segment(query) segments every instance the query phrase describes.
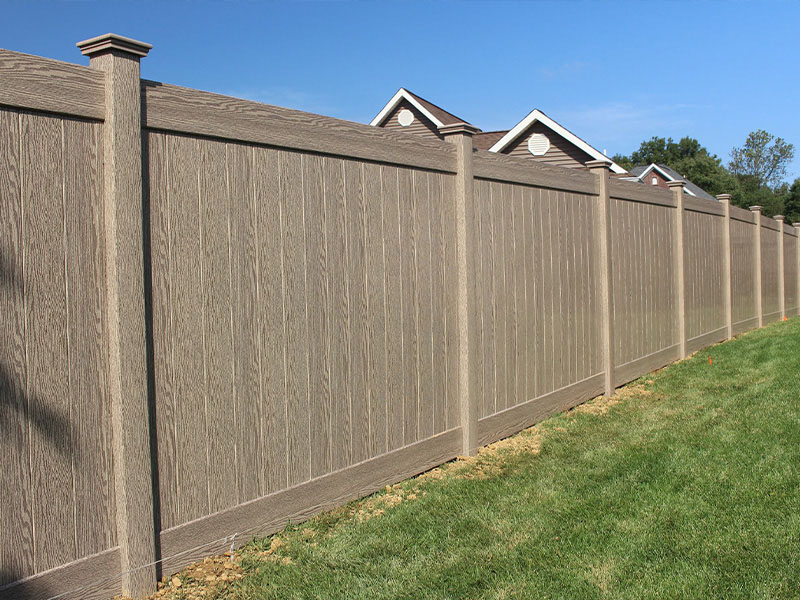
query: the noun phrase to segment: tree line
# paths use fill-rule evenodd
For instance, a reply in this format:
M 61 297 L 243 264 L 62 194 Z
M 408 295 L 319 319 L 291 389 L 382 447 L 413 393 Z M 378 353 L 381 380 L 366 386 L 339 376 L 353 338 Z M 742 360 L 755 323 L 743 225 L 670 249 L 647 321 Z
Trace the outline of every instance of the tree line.
M 728 193 L 732 196 L 732 204 L 745 208 L 754 205 L 762 205 L 766 216 L 785 214 L 787 223 L 800 222 L 800 177 L 790 184 L 785 181 L 788 166 L 794 157 L 794 145 L 763 130 L 758 130 L 750 133 L 742 146 L 731 149 L 729 164 L 725 165 L 719 157 L 711 153 L 694 138 L 685 137 L 676 142 L 671 138 L 654 137 L 641 143 L 639 149 L 627 156 L 616 154 L 612 159 L 627 170 L 639 165 L 660 164 L 668 166 L 712 195 Z

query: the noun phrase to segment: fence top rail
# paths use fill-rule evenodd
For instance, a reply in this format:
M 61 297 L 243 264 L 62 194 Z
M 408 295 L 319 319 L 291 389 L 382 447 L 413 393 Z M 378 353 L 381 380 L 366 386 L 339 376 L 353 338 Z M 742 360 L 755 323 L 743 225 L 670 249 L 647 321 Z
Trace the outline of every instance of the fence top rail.
M 37 110 L 80 117 L 102 120 L 105 118 L 105 73 L 87 67 L 36 56 L 0 49 L 0 104 L 21 109 Z
M 734 220 L 746 223 L 753 224 L 755 223 L 754 218 L 754 212 L 735 206 L 730 206 L 730 215 L 732 220 Z
M 219 138 L 234 141 L 268 145 L 294 150 L 324 153 L 339 156 L 434 170 L 452 173 L 456 172 L 456 147 L 444 141 L 422 139 L 417 136 L 271 105 L 146 80 L 142 80 L 142 97 L 145 127 L 154 129 Z
M 783 232 L 789 235 L 794 237 L 798 237 L 797 230 L 791 225 L 787 223 L 784 223 L 783 228 Z
M 761 225 L 763 228 L 778 232 L 780 229 L 779 222 L 767 216 L 763 215 L 761 217 Z
M 612 177 L 609 182 L 609 194 L 611 198 L 619 200 L 624 200 L 670 207 L 674 208 L 675 204 L 671 192 L 654 186 L 650 186 L 635 182 L 621 180 Z
M 684 194 L 684 206 L 687 211 L 690 211 L 719 216 L 725 216 L 724 206 L 719 201 L 700 198 Z
M 473 173 L 475 178 L 488 179 L 509 183 L 513 183 L 561 190 L 585 194 L 597 194 L 595 177 L 586 171 L 549 165 L 520 158 L 490 152 L 482 150 L 474 151 L 473 162 Z

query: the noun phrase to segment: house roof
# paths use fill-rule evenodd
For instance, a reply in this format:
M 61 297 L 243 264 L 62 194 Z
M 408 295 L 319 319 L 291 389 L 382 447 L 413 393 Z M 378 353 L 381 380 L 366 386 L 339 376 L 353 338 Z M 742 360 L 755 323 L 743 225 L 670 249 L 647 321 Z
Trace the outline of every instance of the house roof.
M 395 94 L 370 123 L 370 125 L 375 126 L 380 125 L 389 115 L 400 102 L 404 99 L 410 103 L 429 119 L 438 127 L 459 123 L 469 123 L 464 120 L 404 88 L 400 88 Z
M 614 173 L 626 173 L 625 169 L 612 161 L 602 153 L 574 134 L 550 118 L 538 109 L 534 109 L 527 116 L 504 135 L 493 145 L 488 150 L 492 152 L 500 152 L 507 147 L 528 129 L 534 123 L 539 122 L 591 156 L 596 160 L 605 160 L 611 162 L 611 171 Z
M 480 150 L 487 150 L 491 147 L 509 131 L 507 130 L 484 132 L 478 133 L 473 136 L 473 147 Z
M 646 176 L 652 171 L 656 171 L 669 181 L 683 181 L 686 192 L 693 196 L 716 201 L 716 198 L 669 167 L 662 164 L 651 163 L 650 165 L 642 165 L 633 167 L 629 172 L 642 182 Z

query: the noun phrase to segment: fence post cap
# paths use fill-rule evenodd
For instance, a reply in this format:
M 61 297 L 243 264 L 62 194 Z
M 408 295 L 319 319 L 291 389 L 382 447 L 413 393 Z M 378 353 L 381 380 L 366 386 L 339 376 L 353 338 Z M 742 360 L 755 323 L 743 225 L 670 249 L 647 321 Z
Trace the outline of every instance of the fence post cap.
M 674 180 L 666 183 L 666 185 L 671 189 L 680 188 L 682 189 L 686 183 L 682 180 Z
M 439 132 L 446 137 L 451 135 L 460 134 L 472 136 L 480 130 L 476 127 L 464 122 L 455 123 L 444 125 L 438 128 Z
M 585 166 L 591 170 L 599 169 L 603 169 L 610 170 L 612 164 L 610 160 L 604 159 L 599 159 L 597 160 L 593 160 L 585 162 Z
M 800 222 L 796 222 L 792 224 L 794 226 L 792 227 L 799 228 L 800 230 Z
M 732 197 L 731 194 L 725 194 L 727 193 L 723 194 L 718 194 L 716 197 L 717 200 L 721 202 L 730 201 Z
M 79 42 L 75 45 L 81 50 L 82 54 L 90 57 L 109 52 L 114 50 L 134 55 L 140 57 L 146 57 L 152 45 L 130 38 L 111 33 L 108 33 Z
M 755 206 L 750 206 L 749 209 L 754 212 L 761 212 L 763 209 L 763 207 L 759 205 L 753 205 Z
M 781 215 L 776 215 L 772 217 L 774 218 L 773 219 L 777 221 L 781 221 L 781 222 L 785 220 L 785 216 Z

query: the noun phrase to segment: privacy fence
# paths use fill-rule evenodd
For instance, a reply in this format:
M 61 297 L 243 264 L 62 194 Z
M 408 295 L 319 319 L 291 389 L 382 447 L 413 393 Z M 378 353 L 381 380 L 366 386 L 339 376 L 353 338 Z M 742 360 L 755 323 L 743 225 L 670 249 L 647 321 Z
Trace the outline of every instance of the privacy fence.
M 2 417 L 0 544 L 0 597 L 102 597 L 153 590 L 156 576 L 392 483 L 499 439 L 716 341 L 798 312 L 798 230 L 753 212 L 684 195 L 679 185 L 670 191 L 613 179 L 602 162 L 585 171 L 556 168 L 472 149 L 470 126 L 450 126 L 442 142 L 144 80 L 139 78 L 139 59 L 150 47 L 115 35 L 82 42 L 90 68 L 0 50 L 0 409 Z

